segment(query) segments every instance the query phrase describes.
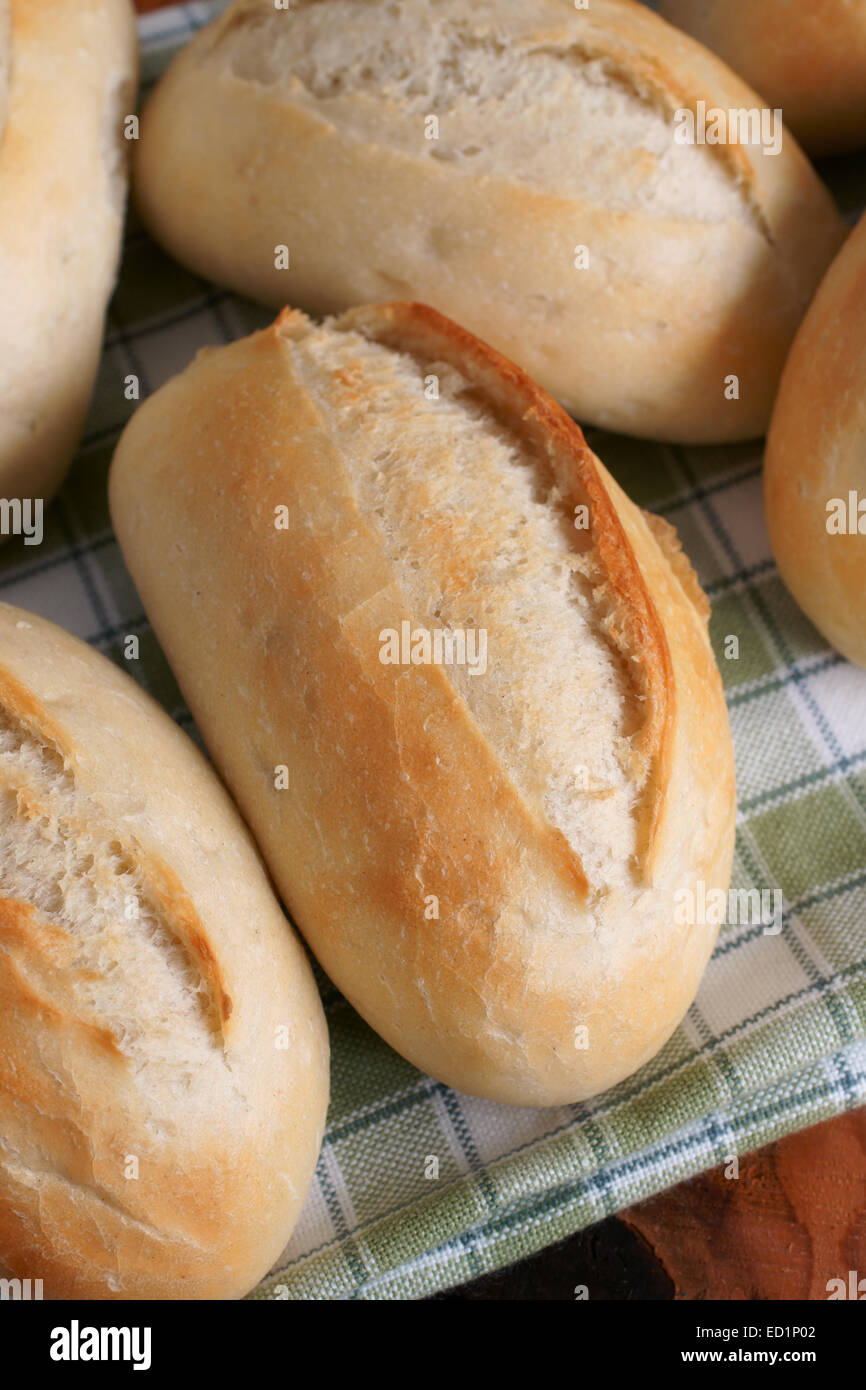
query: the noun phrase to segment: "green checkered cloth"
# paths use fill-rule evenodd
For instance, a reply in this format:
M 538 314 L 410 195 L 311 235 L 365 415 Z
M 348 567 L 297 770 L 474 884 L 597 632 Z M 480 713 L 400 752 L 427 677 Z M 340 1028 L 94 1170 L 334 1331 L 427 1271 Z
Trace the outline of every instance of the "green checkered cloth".
M 737 752 L 740 803 L 733 887 L 782 890 L 785 926 L 777 936 L 748 925 L 725 928 L 694 1007 L 665 1049 L 641 1072 L 592 1102 L 546 1111 L 510 1108 L 462 1096 L 420 1074 L 373 1034 L 327 980 L 319 976 L 333 1044 L 332 1097 L 328 1128 L 311 1195 L 287 1251 L 252 1298 L 415 1298 L 496 1269 L 709 1167 L 866 1100 L 866 676 L 829 650 L 791 600 L 772 565 L 762 518 L 759 446 L 683 449 L 591 433 L 591 443 L 635 501 L 673 521 L 713 603 L 712 634 L 726 686 Z M 42 547 L 11 543 L 0 552 L 2 597 L 45 615 L 77 633 L 123 666 L 122 638 L 136 632 L 142 641 L 138 677 L 185 729 L 196 732 L 144 615 L 111 530 L 106 502 L 106 477 L 113 446 L 134 405 L 124 397 L 124 378 L 135 373 L 148 393 L 185 366 L 202 345 L 225 343 L 264 324 L 270 315 L 195 278 L 171 262 L 131 219 L 121 279 L 110 310 L 104 357 L 88 430 L 67 484 L 47 515 Z M 216 6 L 179 6 L 141 21 L 148 81 Z M 865 198 L 866 164 L 848 160 L 827 171 L 843 207 L 852 214 Z M 739 659 L 723 658 L 728 634 L 739 636 Z

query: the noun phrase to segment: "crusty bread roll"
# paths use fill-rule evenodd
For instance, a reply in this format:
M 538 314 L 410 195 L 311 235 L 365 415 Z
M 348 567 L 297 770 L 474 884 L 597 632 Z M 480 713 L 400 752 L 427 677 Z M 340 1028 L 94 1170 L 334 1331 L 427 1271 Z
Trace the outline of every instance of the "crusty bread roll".
M 208 744 L 259 842 L 278 887 L 323 967 L 370 1024 L 417 1066 L 464 1091 L 510 1103 L 546 1106 L 589 1096 L 624 1077 L 657 1052 L 691 1002 L 717 933 L 715 925 L 677 921 L 675 894 L 728 886 L 734 823 L 733 759 L 725 704 L 707 633 L 707 604 L 670 528 L 634 508 L 586 446 L 579 428 L 518 369 L 429 308 L 399 304 L 359 309 L 321 327 L 287 310 L 271 328 L 223 349 L 208 352 L 141 406 L 120 440 L 109 481 L 114 525 L 142 599 Z
M 132 680 L 83 643 L 29 613 L 0 604 L 0 1265 L 17 1277 L 41 1277 L 46 1298 L 155 1299 L 238 1297 L 250 1289 L 277 1258 L 301 1209 L 316 1163 L 327 1098 L 327 1035 L 317 991 L 303 949 L 285 921 L 248 834 L 218 779 L 191 742 Z
M 784 373 L 767 443 L 765 470 L 765 500 L 769 536 L 779 571 L 800 606 L 825 636 L 847 659 L 866 667 L 866 357 L 866 221 L 864 217 L 830 269 L 797 336 Z
M 133 108 L 138 48 L 131 0 L 0 0 L 0 497 L 49 499 L 61 483 L 79 438 L 97 370 L 106 304 L 115 279 L 126 198 L 126 147 L 121 121 Z
M 631 433 L 693 442 L 741 439 L 763 434 L 792 334 L 845 232 L 828 194 L 790 137 L 776 159 L 748 146 L 689 146 L 676 142 L 674 113 L 703 99 L 725 108 L 753 107 L 759 99 L 716 58 L 632 0 L 596 0 L 583 12 L 560 0 L 425 0 L 304 0 L 278 11 L 271 0 L 241 0 L 195 38 L 174 62 L 146 108 L 136 160 L 137 197 L 145 222 L 177 258 L 211 278 L 278 307 L 287 301 L 317 314 L 396 297 L 424 300 L 468 327 L 518 362 L 582 420 Z
M 821 156 L 866 146 L 866 3 L 862 0 L 661 0 L 659 7 L 664 16 L 709 47 L 762 94 L 773 107 L 783 108 L 785 123 L 812 154 Z

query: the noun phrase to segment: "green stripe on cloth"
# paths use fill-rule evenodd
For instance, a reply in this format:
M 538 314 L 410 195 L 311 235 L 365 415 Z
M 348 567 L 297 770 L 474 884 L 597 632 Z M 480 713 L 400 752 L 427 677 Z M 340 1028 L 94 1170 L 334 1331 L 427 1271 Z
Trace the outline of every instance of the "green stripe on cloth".
M 642 443 L 589 431 L 590 442 L 635 499 L 673 521 L 713 603 L 712 636 L 724 679 L 737 749 L 740 799 L 733 887 L 782 890 L 785 920 L 778 936 L 747 924 L 725 927 L 698 999 L 666 1048 L 641 1072 L 591 1103 L 545 1111 L 517 1110 L 461 1096 L 419 1074 L 372 1033 L 326 979 L 319 977 L 333 1044 L 333 1090 L 328 1129 L 313 1189 L 289 1248 L 253 1298 L 416 1298 L 499 1267 L 698 1172 L 866 1100 L 866 672 L 856 671 L 831 652 L 792 602 L 772 565 L 762 519 L 759 446 L 692 449 Z M 123 378 L 134 372 L 145 396 L 186 365 L 201 346 L 227 342 L 269 321 L 269 313 L 205 284 L 175 264 L 147 238 L 132 216 L 88 431 L 67 484 L 46 517 L 45 543 L 37 549 L 13 542 L 0 551 L 0 596 L 67 626 L 136 675 L 183 727 L 196 734 L 110 531 L 105 480 L 113 446 L 134 405 L 124 399 Z M 143 19 L 146 80 L 154 79 L 172 53 L 218 7 L 195 3 Z M 866 165 L 840 160 L 831 174 L 849 212 L 864 201 Z M 123 638 L 133 632 L 142 638 L 138 664 L 123 659 Z M 739 637 L 739 659 L 724 658 L 727 635 Z

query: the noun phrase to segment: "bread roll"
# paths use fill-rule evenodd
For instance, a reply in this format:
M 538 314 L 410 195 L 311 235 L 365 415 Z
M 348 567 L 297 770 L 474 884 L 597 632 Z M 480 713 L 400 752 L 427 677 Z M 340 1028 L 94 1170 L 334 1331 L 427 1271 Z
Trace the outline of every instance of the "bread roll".
M 232 1298 L 247 1292 L 277 1258 L 301 1209 L 316 1163 L 327 1100 L 327 1035 L 317 991 L 304 952 L 285 921 L 248 835 L 218 779 L 190 741 L 137 685 L 100 655 L 48 622 L 4 604 L 0 612 L 0 1265 L 17 1277 L 42 1277 L 45 1298 L 106 1299 Z
M 861 0 L 662 0 L 659 8 L 664 16 L 710 48 L 762 94 L 772 106 L 783 108 L 785 124 L 813 155 L 827 155 L 866 146 L 866 4 Z
M 707 635 L 707 604 L 670 528 L 635 509 L 587 447 L 577 426 L 516 367 L 429 308 L 397 304 L 359 309 L 321 327 L 288 310 L 266 331 L 200 357 L 139 409 L 120 440 L 109 481 L 114 525 L 142 599 L 216 761 L 240 803 L 287 905 L 328 974 L 371 1025 L 416 1066 L 467 1092 L 514 1104 L 552 1105 L 588 1097 L 630 1074 L 663 1045 L 692 1000 L 717 932 L 713 924 L 677 922 L 675 894 L 727 887 L 734 825 L 734 774 L 725 703 Z
M 586 12 L 557 0 L 406 0 L 398 6 L 371 0 L 301 0 L 286 12 L 267 0 L 241 0 L 195 38 L 174 62 L 146 108 L 136 157 L 138 202 L 145 221 L 173 255 L 202 274 L 277 307 L 288 302 L 318 314 L 369 301 L 417 298 L 448 314 L 513 358 L 582 420 L 636 434 L 693 442 L 740 439 L 763 434 L 792 333 L 845 232 L 828 194 L 791 139 L 777 159 L 745 146 L 711 147 L 676 143 L 674 113 L 704 98 L 725 108 L 755 105 L 757 97 L 706 51 L 630 0 L 595 0 Z
M 782 381 L 767 443 L 765 471 L 765 501 L 770 540 L 779 571 L 798 603 L 831 644 L 856 665 L 866 666 L 866 335 L 866 221 L 864 217 L 830 269 L 797 336 Z
M 48 499 L 60 485 L 79 439 L 97 370 L 106 304 L 115 279 L 126 198 L 126 148 L 121 121 L 134 106 L 137 51 L 135 20 L 130 0 L 0 0 L 0 405 L 0 497 Z

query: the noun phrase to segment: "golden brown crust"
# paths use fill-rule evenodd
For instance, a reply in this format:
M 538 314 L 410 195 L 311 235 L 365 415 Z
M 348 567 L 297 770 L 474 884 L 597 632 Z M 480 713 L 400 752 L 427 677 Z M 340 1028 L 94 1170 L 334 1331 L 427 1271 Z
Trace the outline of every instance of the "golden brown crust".
M 663 518 L 645 511 L 644 515 L 646 522 L 680 582 L 685 593 L 694 605 L 699 616 L 705 622 L 709 621 L 711 610 L 709 601 L 688 558 L 683 550 L 675 527 Z
M 61 482 L 79 439 L 99 362 L 106 305 L 115 278 L 125 208 L 127 140 L 123 139 L 122 118 L 133 110 L 137 75 L 137 36 L 134 10 L 129 0 L 12 0 L 8 84 L 5 104 L 0 90 L 0 387 L 4 406 L 0 420 L 0 496 L 50 499 Z
M 578 429 L 512 365 L 425 307 L 400 305 L 358 310 L 334 324 L 435 361 L 452 361 L 524 444 L 544 451 L 564 490 L 592 504 L 592 542 L 585 553 L 633 678 L 649 698 L 646 765 L 633 770 L 635 792 L 646 795 L 642 871 L 626 894 L 587 893 L 551 827 L 520 795 L 492 739 L 480 731 L 443 667 L 414 667 L 409 681 L 378 660 L 378 631 L 413 617 L 375 533 L 362 515 L 329 425 L 327 398 L 317 403 L 292 367 L 291 340 L 308 330 L 295 312 L 243 342 L 204 355 L 139 410 L 120 443 L 111 476 L 112 516 L 136 585 L 212 753 L 256 831 L 279 888 L 323 966 L 367 1020 L 417 1065 L 459 1088 L 517 1104 L 558 1104 L 609 1086 L 654 1054 L 688 1007 L 717 931 L 708 924 L 677 924 L 670 895 L 698 879 L 726 888 L 735 831 L 733 760 L 724 702 L 704 623 L 642 517 L 585 447 Z M 293 519 L 290 544 L 274 527 L 274 508 L 287 506 Z M 273 790 L 276 765 L 291 768 L 291 795 Z M 447 551 L 450 574 L 469 573 L 463 558 Z M 574 1045 L 576 1027 L 588 1029 L 589 1052 Z M 427 901 L 438 901 L 438 918 L 424 916 Z M 232 652 L 232 678 L 225 678 L 224 652 Z
M 38 1270 L 47 1298 L 154 1299 L 239 1297 L 267 1272 L 288 1238 L 314 1171 L 327 1103 L 327 1038 L 317 992 L 302 949 L 289 930 L 245 830 L 218 781 L 192 744 L 136 685 L 96 653 L 36 616 L 0 604 L 0 877 L 0 1270 L 22 1277 Z M 274 1042 L 277 1028 L 289 1029 L 291 1046 L 283 1051 Z
M 7 111 L 9 74 L 11 53 L 10 46 L 11 21 L 9 0 L 0 0 L 0 144 L 1 146 L 5 129 Z
M 592 537 L 582 556 L 594 577 L 595 603 L 645 703 L 642 750 L 630 774 L 638 805 L 640 860 L 632 886 L 612 893 L 569 872 L 552 826 L 530 808 L 503 764 L 494 733 L 483 733 L 442 666 L 413 666 L 411 680 L 378 659 L 380 629 L 415 619 L 375 531 L 360 510 L 330 422 L 327 395 L 314 398 L 293 366 L 292 340 L 308 331 L 303 315 L 291 313 L 252 338 L 204 355 L 141 408 L 119 444 L 111 476 L 111 513 L 137 588 L 212 753 L 254 828 L 278 887 L 324 968 L 373 1027 L 416 1064 L 457 1087 L 510 1103 L 551 1104 L 577 1099 L 612 1084 L 649 1058 L 674 1028 L 691 999 L 716 934 L 712 924 L 678 924 L 671 895 L 699 880 L 725 888 L 733 845 L 733 762 L 725 706 L 704 622 L 645 521 L 586 447 L 577 427 L 514 366 L 424 306 L 399 304 L 354 310 L 332 325 L 333 332 L 354 331 L 424 361 L 452 362 L 523 448 L 543 452 L 566 499 L 590 500 Z M 442 536 L 448 580 L 472 570 Z M 289 538 L 274 529 L 275 508 L 283 506 L 293 519 Z M 274 791 L 273 768 L 289 767 L 291 794 Z M 574 1043 L 577 1026 L 588 1028 L 589 1052 Z M 224 652 L 232 652 L 232 680 L 225 682 Z M 425 902 L 436 900 L 439 916 L 425 916 Z M 533 724 L 544 720 L 543 708 L 526 713 Z
M 866 450 L 866 220 L 862 219 L 828 272 L 798 334 L 785 369 L 767 441 L 764 486 L 768 531 L 779 571 L 800 606 L 831 643 L 852 662 L 866 667 L 866 612 L 862 601 L 866 586 L 866 516 L 851 516 L 850 493 L 861 504 L 865 499 L 863 461 Z M 845 527 L 837 532 L 828 507 L 835 502 Z
M 330 117 L 328 102 L 307 101 L 303 80 L 262 79 L 233 67 L 232 34 L 253 20 L 279 29 L 267 0 L 226 11 L 182 52 L 160 82 L 144 111 L 135 172 L 137 199 L 146 224 L 174 256 L 198 272 L 277 308 L 288 301 L 316 314 L 336 313 L 358 303 L 411 299 L 429 302 L 519 363 L 579 419 L 632 434 L 696 442 L 751 438 L 764 433 L 789 344 L 821 275 L 844 237 L 844 226 L 825 188 L 793 140 L 786 139 L 778 158 L 739 143 L 705 147 L 706 161 L 722 170 L 720 204 L 679 212 L 681 197 L 660 213 L 652 198 L 685 176 L 669 169 L 664 154 L 635 148 L 634 164 L 654 171 L 645 199 L 623 205 L 631 174 L 605 199 L 515 176 L 507 125 L 493 120 L 502 166 L 481 173 L 468 161 L 428 158 L 420 133 L 417 148 L 394 141 L 394 132 L 415 129 L 400 93 L 382 104 L 380 121 L 371 125 L 372 91 L 349 97 L 345 127 Z M 468 48 L 490 42 L 518 66 L 530 54 L 543 53 L 578 71 L 586 58 L 605 72 L 612 92 L 627 91 L 670 124 L 676 110 L 694 110 L 700 100 L 727 110 L 760 106 L 760 99 L 719 60 L 641 5 L 599 0 L 579 14 L 562 0 L 501 4 L 473 4 L 471 26 L 457 7 L 448 12 Z M 557 113 L 533 109 L 527 116 L 542 146 Z M 352 48 L 327 55 L 356 77 Z M 274 247 L 290 247 L 289 269 L 276 268 Z M 576 269 L 576 242 L 590 252 L 586 268 Z M 741 383 L 737 400 L 725 396 L 729 375 Z M 446 6 L 418 19 L 436 26 Z M 569 145 L 561 135 L 563 168 L 571 167 Z M 304 26 L 303 8 L 291 22 Z
M 821 156 L 859 148 L 866 144 L 866 8 L 849 0 L 661 0 L 661 14 L 706 45 L 754 87 L 773 106 L 783 109 L 785 124 L 812 155 Z

